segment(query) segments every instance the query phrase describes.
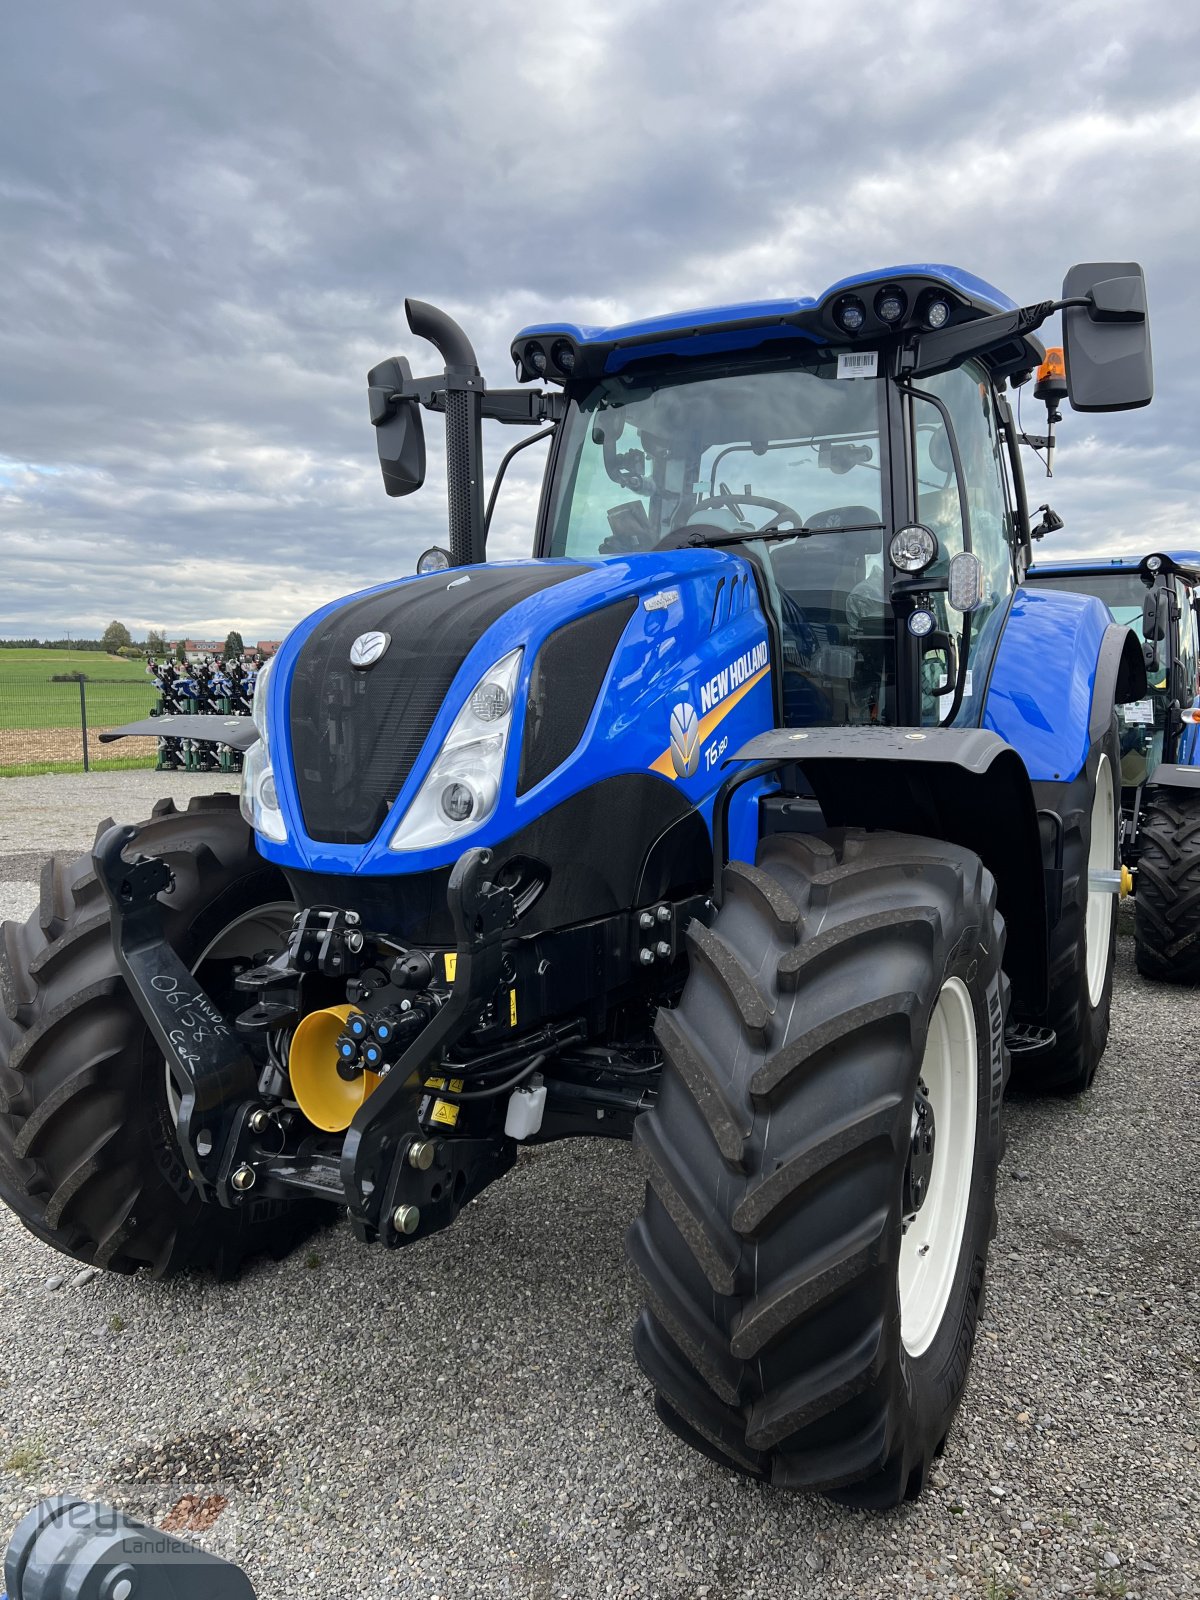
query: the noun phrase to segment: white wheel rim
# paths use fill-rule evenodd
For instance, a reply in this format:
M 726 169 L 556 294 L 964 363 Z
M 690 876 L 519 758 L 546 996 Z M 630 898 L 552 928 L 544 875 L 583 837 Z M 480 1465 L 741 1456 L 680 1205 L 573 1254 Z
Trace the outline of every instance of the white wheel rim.
M 1085 926 L 1085 956 L 1089 998 L 1093 1009 L 1100 1003 L 1104 991 L 1116 897 L 1111 891 L 1093 889 L 1089 882 Z M 1095 797 L 1093 801 L 1088 864 L 1089 876 L 1092 871 L 1112 873 L 1117 859 L 1116 819 L 1110 761 L 1106 755 L 1102 755 L 1097 768 Z
M 246 912 L 222 929 L 205 947 L 190 969 L 194 976 L 208 959 L 219 956 L 223 958 L 252 957 L 291 928 L 296 911 L 294 901 L 265 903 Z M 177 1124 L 181 1099 L 169 1066 L 164 1059 L 168 1106 L 172 1121 Z
M 910 1357 L 919 1357 L 929 1348 L 942 1324 L 957 1271 L 971 1195 L 977 1114 L 978 1038 L 971 996 L 962 980 L 950 977 L 942 987 L 930 1023 L 920 1072 L 934 1116 L 935 1143 L 927 1193 L 901 1240 L 898 1276 L 902 1342 Z

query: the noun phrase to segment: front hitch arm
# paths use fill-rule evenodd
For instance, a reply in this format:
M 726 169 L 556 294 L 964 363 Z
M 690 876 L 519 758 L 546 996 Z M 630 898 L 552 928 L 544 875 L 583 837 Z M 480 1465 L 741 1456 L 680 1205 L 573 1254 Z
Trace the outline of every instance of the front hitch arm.
M 163 927 L 164 905 L 159 896 L 173 887 L 174 877 L 165 860 L 139 855 L 127 862 L 123 851 L 137 830 L 124 824 L 109 828 L 94 844 L 92 864 L 111 906 L 112 940 L 117 962 L 131 994 L 162 1053 L 181 1100 L 176 1133 L 193 1182 L 203 1198 L 232 1208 L 240 1202 L 227 1169 L 239 1130 L 237 1124 L 256 1088 L 256 1071 L 232 1027 L 166 939 Z
M 515 917 L 511 893 L 485 879 L 484 874 L 493 857 L 488 849 L 472 848 L 457 860 L 449 878 L 447 898 L 456 938 L 457 956 L 451 995 L 411 1043 L 356 1114 L 342 1145 L 341 1175 L 352 1227 L 361 1240 L 372 1241 L 387 1222 L 381 1215 L 390 1173 L 417 1129 L 416 1109 L 428 1064 L 473 1026 L 483 1005 L 493 996 L 502 974 L 503 936 Z

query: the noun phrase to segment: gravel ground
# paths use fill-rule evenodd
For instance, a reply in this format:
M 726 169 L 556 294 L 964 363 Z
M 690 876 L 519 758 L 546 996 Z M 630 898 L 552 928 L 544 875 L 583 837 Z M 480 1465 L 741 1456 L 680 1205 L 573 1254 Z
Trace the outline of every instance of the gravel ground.
M 1013 1101 L 986 1315 L 961 1415 L 922 1502 L 889 1515 L 859 1514 L 737 1480 L 693 1456 L 657 1426 L 627 1339 L 639 1297 L 621 1245 L 642 1185 L 633 1151 L 596 1142 L 534 1151 L 442 1235 L 394 1256 L 358 1247 L 345 1228 L 327 1232 L 285 1264 L 258 1266 L 232 1286 L 188 1278 L 163 1285 L 100 1276 L 78 1284 L 68 1264 L 0 1213 L 0 1527 L 8 1529 L 37 1494 L 63 1489 L 109 1497 L 139 1513 L 208 1528 L 197 1539 L 244 1561 L 263 1600 L 295 1596 L 556 1597 L 611 1596 L 768 1600 L 781 1596 L 1200 1596 L 1200 1178 L 1194 996 L 1148 986 L 1133 973 L 1129 917 L 1123 917 L 1109 1054 L 1093 1092 L 1082 1103 Z M 144 813 L 152 796 L 222 787 L 220 782 L 133 774 L 0 782 L 0 914 L 23 915 L 36 904 L 36 870 L 45 849 L 86 847 L 99 815 Z

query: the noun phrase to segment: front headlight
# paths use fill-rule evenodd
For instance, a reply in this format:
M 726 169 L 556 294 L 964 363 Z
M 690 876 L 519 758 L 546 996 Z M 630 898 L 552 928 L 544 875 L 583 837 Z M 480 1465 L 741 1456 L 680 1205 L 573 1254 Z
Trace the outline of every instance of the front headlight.
M 480 680 L 455 720 L 427 776 L 389 842 L 392 850 L 413 850 L 439 845 L 477 828 L 492 814 L 497 803 L 513 716 L 514 701 L 524 649 L 518 648 L 495 664 Z
M 266 711 L 267 705 L 266 684 L 274 657 L 258 671 L 252 703 L 251 718 L 260 736 L 258 741 L 244 754 L 240 795 L 240 812 L 254 830 L 273 842 L 286 842 L 287 831 L 279 804 L 274 776 L 270 761 Z

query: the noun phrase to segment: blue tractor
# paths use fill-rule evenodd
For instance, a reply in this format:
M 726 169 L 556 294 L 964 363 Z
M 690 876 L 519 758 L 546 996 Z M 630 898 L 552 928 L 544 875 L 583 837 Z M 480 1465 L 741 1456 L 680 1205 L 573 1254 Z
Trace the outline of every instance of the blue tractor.
M 0 1191 L 35 1235 L 85 1262 L 161 1274 L 285 1248 L 316 1221 L 342 1214 L 362 1241 L 405 1248 L 446 1225 L 529 1144 L 577 1136 L 637 1137 L 650 1175 L 628 1248 L 646 1290 L 633 1344 L 663 1421 L 691 1446 L 738 1472 L 879 1507 L 918 1493 L 960 1402 L 982 1299 L 1011 1052 L 1030 1081 L 1062 1091 L 1087 1087 L 1107 1042 L 1115 931 L 1120 703 L 1145 696 L 1142 649 L 1096 597 L 1024 586 L 1032 528 L 1009 393 L 1044 361 L 1035 329 L 1062 309 L 1070 400 L 1085 412 L 1144 406 L 1153 390 L 1144 280 L 1135 263 L 1075 266 L 1060 298 L 1023 308 L 966 271 L 927 264 L 844 278 L 819 296 L 729 306 L 604 328 L 560 322 L 524 329 L 512 346 L 520 387 L 489 389 L 464 331 L 432 305 L 408 303 L 410 328 L 439 349 L 444 370 L 424 379 L 394 357 L 369 374 L 370 411 L 389 493 L 417 490 L 426 472 L 422 411 L 445 417 L 450 531 L 412 576 L 379 583 L 301 622 L 259 676 L 246 748 L 242 795 L 163 804 L 140 826 L 102 825 L 89 858 L 47 866 L 39 913 L 4 929 L 0 1026 Z M 487 562 L 481 420 L 488 417 L 550 435 L 531 559 Z M 184 716 L 129 730 L 203 737 Z
M 1147 696 L 1119 708 L 1121 763 L 1121 853 L 1128 887 L 1135 896 L 1135 960 L 1141 974 L 1160 981 L 1192 984 L 1200 982 L 1200 603 L 1200 551 L 1158 551 L 1143 557 L 1037 562 L 1027 574 L 1026 584 L 1093 595 L 1105 602 L 1115 620 L 1132 628 L 1142 642 L 1148 679 Z

